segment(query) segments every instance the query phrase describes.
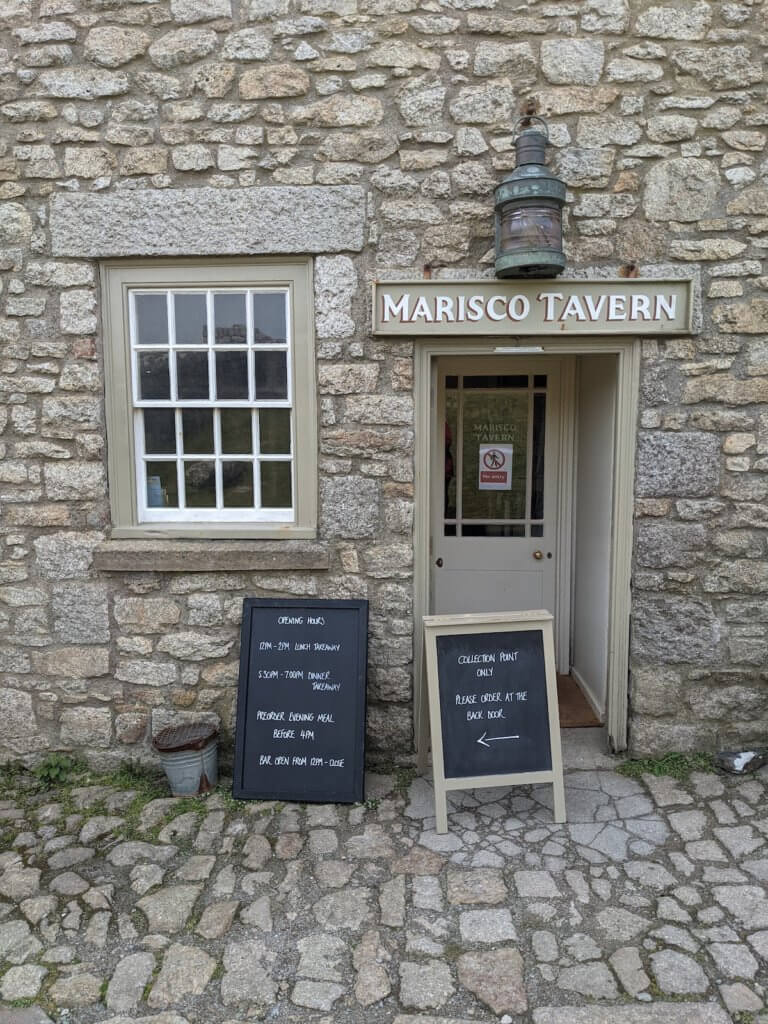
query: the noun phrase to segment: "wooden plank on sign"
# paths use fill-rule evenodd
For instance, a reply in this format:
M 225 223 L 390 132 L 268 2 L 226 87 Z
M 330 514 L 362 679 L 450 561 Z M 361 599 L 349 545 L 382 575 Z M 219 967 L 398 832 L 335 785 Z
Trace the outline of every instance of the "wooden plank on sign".
M 360 600 L 248 599 L 244 601 L 236 731 L 233 796 L 242 799 L 275 799 L 306 802 L 359 802 L 363 800 L 368 601 Z
M 553 784 L 555 822 L 566 821 L 552 620 L 549 611 L 518 612 L 428 616 L 423 618 L 425 642 L 437 832 L 447 833 L 447 792 L 453 790 L 541 783 Z

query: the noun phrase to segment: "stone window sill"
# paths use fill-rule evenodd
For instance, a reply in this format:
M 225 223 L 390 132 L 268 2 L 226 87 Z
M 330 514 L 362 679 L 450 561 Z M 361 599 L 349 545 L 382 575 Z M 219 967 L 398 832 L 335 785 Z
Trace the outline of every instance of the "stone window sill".
M 264 572 L 289 571 L 321 571 L 330 569 L 330 552 L 327 545 L 309 541 L 181 541 L 159 540 L 109 540 L 99 545 L 94 552 L 94 566 L 97 570 L 113 572 L 205 572 L 260 571 Z

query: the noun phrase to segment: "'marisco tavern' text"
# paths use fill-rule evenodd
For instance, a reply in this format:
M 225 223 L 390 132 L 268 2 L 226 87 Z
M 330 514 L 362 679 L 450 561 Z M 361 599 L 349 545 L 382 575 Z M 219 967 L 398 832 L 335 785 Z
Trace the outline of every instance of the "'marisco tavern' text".
M 479 323 L 485 319 L 497 322 L 505 320 L 520 323 L 531 314 L 532 304 L 527 295 L 519 294 L 510 296 L 500 295 L 420 295 L 414 299 L 410 293 L 403 293 L 396 298 L 384 291 L 382 295 L 381 322 L 388 323 L 395 320 L 401 323 Z M 569 320 L 595 323 L 602 319 L 612 322 L 673 322 L 677 313 L 677 296 L 673 294 L 607 293 L 597 295 L 542 291 L 533 300 L 542 311 L 542 318 L 545 323 L 565 322 Z

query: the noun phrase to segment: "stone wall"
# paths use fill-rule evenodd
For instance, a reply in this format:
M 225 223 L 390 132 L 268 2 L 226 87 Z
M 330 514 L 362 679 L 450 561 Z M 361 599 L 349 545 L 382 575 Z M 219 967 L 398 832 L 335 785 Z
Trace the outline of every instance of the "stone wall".
M 0 113 L 1 437 L 0 669 L 0 749 L 5 758 L 73 747 L 105 760 L 141 754 L 151 733 L 178 713 L 209 713 L 231 728 L 237 671 L 237 631 L 243 595 L 367 596 L 371 602 L 369 738 L 373 749 L 403 755 L 411 748 L 413 434 L 412 347 L 368 335 L 367 285 L 376 274 L 473 276 L 492 272 L 492 189 L 514 164 L 512 126 L 521 104 L 532 96 L 549 121 L 554 167 L 570 187 L 567 224 L 568 273 L 613 275 L 628 261 L 650 276 L 702 274 L 703 330 L 695 337 L 643 342 L 632 645 L 632 745 L 637 752 L 765 741 L 767 721 L 768 552 L 768 280 L 762 262 L 768 242 L 768 171 L 764 59 L 768 13 L 758 2 L 599 0 L 520 4 L 499 0 L 153 0 L 0 0 L 3 36 Z M 201 571 L 151 572 L 105 571 L 94 553 L 108 534 L 99 288 L 94 255 L 114 255 L 111 232 L 100 252 L 77 248 L 77 219 L 64 246 L 51 232 L 51 208 L 101 200 L 118 213 L 129 192 L 170 221 L 178 188 L 229 193 L 237 203 L 263 185 L 287 189 L 276 208 L 285 217 L 297 187 L 359 186 L 367 233 L 316 255 L 315 274 L 320 436 L 320 523 L 317 543 L 296 546 L 293 568 Z M 176 252 L 162 231 L 141 252 Z M 236 251 L 263 253 L 257 232 Z M 289 251 L 316 251 L 300 233 Z M 306 569 L 307 552 L 328 567 Z

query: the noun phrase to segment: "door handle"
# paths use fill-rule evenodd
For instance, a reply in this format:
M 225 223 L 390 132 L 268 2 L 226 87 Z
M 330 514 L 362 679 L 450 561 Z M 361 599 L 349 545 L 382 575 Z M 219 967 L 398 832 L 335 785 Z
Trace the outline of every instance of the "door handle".
M 542 560 L 544 556 L 543 557 L 543 553 L 541 550 L 537 550 L 533 552 L 533 558 L 536 560 Z
M 436 559 L 435 565 L 438 567 L 443 567 L 443 559 L 440 557 Z

